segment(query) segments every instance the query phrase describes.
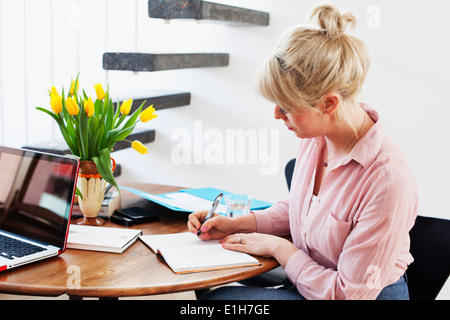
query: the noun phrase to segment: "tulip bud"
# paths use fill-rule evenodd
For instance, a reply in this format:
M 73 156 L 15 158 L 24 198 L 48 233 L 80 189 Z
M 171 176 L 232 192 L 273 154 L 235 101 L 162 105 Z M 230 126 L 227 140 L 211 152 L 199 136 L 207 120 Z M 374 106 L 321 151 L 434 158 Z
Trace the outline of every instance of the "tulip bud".
M 55 95 L 60 96 L 60 95 L 56 88 L 54 87 L 56 86 L 52 86 L 51 89 L 50 94 L 54 94 Z
M 84 101 L 84 108 L 86 113 L 88 117 L 92 116 L 94 114 L 95 108 L 94 103 L 90 97 L 89 98 L 87 101 Z
M 77 86 L 76 84 L 76 90 L 77 92 L 79 87 L 79 83 L 78 81 L 74 81 L 73 81 L 71 85 L 69 94 L 72 96 L 73 96 L 75 92 L 75 82 L 76 82 Z
M 96 95 L 98 100 L 103 100 L 105 96 L 105 93 L 101 84 L 99 82 L 96 86 L 95 84 L 94 86 L 96 93 Z
M 132 99 L 128 99 L 128 100 L 122 102 L 121 106 L 120 107 L 120 112 L 124 115 L 128 115 L 131 109 L 131 106 L 133 101 Z
M 79 108 L 76 102 L 70 97 L 68 97 L 66 101 L 66 105 L 68 112 L 71 116 L 77 115 L 79 112 Z
M 144 154 L 148 153 L 148 148 L 145 147 L 140 141 L 136 140 L 132 142 L 132 148 L 139 152 L 140 154 Z
M 142 122 L 147 122 L 157 117 L 157 116 L 158 115 L 154 114 L 155 110 L 153 107 L 153 105 L 152 105 L 146 109 L 144 111 L 143 110 L 139 116 Z
M 50 103 L 52 111 L 57 114 L 61 113 L 62 109 L 62 97 L 59 95 L 54 87 L 52 87 L 52 91 L 50 95 L 51 99 Z

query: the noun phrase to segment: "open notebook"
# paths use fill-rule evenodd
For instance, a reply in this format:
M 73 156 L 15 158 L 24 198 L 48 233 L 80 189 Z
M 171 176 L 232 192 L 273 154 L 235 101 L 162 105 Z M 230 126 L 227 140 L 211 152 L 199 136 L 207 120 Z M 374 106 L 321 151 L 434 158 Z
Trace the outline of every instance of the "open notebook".
M 260 265 L 259 261 L 255 258 L 245 253 L 227 250 L 223 248 L 221 244 L 215 240 L 203 241 L 197 238 L 197 236 L 188 232 L 183 233 L 168 234 L 152 235 L 144 235 L 139 238 L 154 252 L 160 254 L 175 273 L 184 273 L 205 271 L 239 267 Z

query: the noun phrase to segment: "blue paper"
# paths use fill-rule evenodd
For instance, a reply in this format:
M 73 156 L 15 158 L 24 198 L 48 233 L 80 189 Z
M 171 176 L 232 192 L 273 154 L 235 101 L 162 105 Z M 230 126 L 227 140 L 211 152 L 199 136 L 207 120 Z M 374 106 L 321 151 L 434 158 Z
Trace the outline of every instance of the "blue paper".
M 214 200 L 218 194 L 223 193 L 225 197 L 226 194 L 231 194 L 231 192 L 226 191 L 211 187 L 207 187 L 209 188 L 186 189 L 180 190 L 180 192 L 185 192 L 211 201 L 215 201 Z M 251 210 L 260 210 L 265 209 L 271 206 L 273 204 L 268 202 L 256 199 L 253 198 L 252 201 L 251 206 Z M 225 204 L 224 196 L 221 201 L 222 204 Z
M 177 192 L 163 193 L 155 195 L 139 190 L 123 186 L 119 186 L 120 189 L 126 190 L 151 201 L 157 203 L 174 211 L 187 212 L 186 209 L 180 208 L 175 206 L 168 204 L 173 201 L 170 197 L 166 196 Z M 209 187 L 207 188 L 183 189 L 178 192 L 184 192 L 207 200 L 212 201 L 216 198 L 218 194 L 223 193 L 224 195 L 232 193 L 227 191 L 222 190 L 215 188 Z M 256 199 L 252 199 L 251 210 L 261 210 L 270 207 L 272 203 Z M 224 198 L 222 198 L 221 203 L 225 204 Z

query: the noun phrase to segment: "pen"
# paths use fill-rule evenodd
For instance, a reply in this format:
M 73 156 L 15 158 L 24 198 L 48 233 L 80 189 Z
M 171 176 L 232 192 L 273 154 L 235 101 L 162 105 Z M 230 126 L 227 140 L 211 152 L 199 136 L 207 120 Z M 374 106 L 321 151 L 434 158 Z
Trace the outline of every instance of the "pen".
M 202 224 L 203 225 L 207 220 L 211 218 L 218 205 L 221 200 L 222 196 L 223 198 L 223 193 L 220 193 L 215 199 L 210 210 L 204 220 Z M 198 230 L 197 235 L 198 237 L 202 233 L 201 230 L 201 226 Z

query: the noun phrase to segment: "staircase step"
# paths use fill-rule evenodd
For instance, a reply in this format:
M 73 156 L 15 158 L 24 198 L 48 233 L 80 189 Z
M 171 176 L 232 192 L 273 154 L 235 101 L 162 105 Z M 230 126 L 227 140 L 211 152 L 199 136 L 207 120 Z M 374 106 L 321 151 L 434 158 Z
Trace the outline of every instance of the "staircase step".
M 22 148 L 49 153 L 62 155 L 71 154 L 71 152 L 64 140 L 59 140 L 55 142 L 48 142 L 40 143 L 33 145 L 29 146 L 25 146 Z M 131 141 L 138 140 L 145 144 L 155 141 L 155 129 L 138 129 L 136 128 L 133 133 L 126 138 Z M 125 149 L 131 147 L 130 143 L 125 141 L 118 141 L 115 145 L 113 152 Z
M 148 5 L 149 17 L 153 18 L 172 19 L 186 19 L 209 20 L 222 21 L 236 23 L 251 24 L 263 26 L 268 26 L 270 15 L 266 12 L 253 10 L 199 0 L 149 0 Z
M 192 68 L 217 67 L 228 66 L 229 62 L 229 54 L 225 53 L 197 53 L 175 54 L 158 54 L 136 53 L 114 52 L 107 52 L 103 54 L 103 69 L 108 70 L 145 71 L 155 71 L 170 70 Z
M 113 100 L 118 100 L 120 104 L 131 97 L 133 98 L 133 102 L 130 113 L 134 112 L 146 99 L 144 109 L 152 104 L 156 110 L 159 110 L 190 105 L 191 94 L 188 92 L 177 92 L 157 91 L 153 91 L 147 92 L 139 92 L 124 94 Z

